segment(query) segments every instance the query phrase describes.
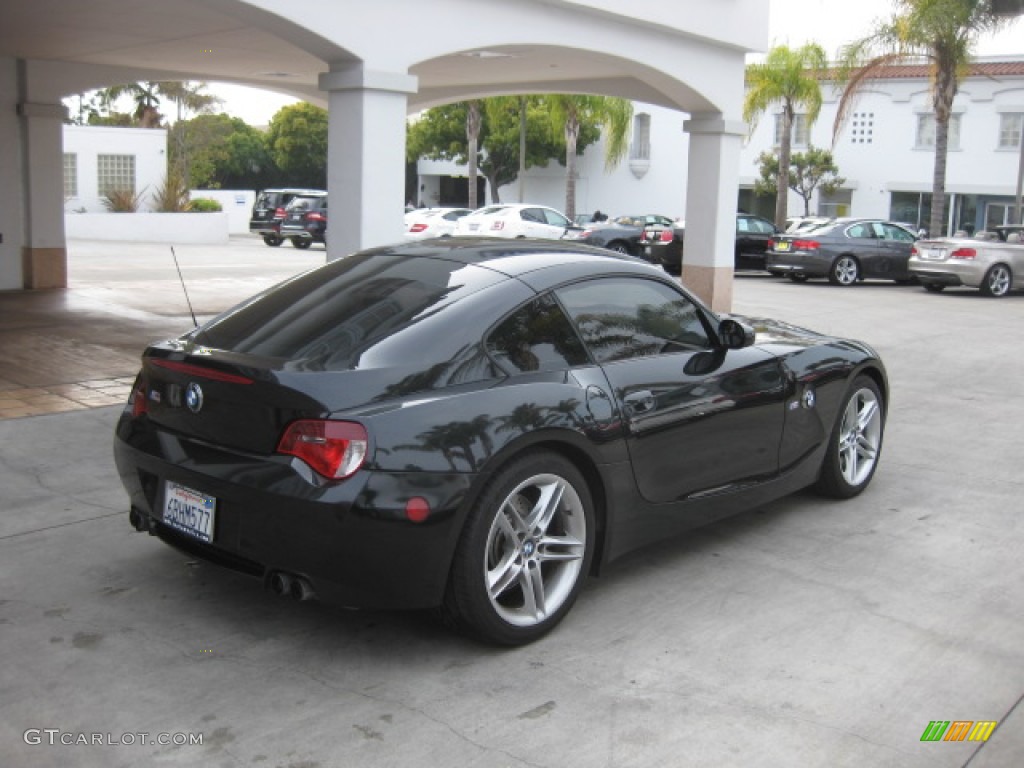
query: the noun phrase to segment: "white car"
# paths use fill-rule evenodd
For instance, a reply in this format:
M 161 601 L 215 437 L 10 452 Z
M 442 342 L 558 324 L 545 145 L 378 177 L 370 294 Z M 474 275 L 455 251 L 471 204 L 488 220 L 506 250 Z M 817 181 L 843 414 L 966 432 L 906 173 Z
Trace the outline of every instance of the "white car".
M 543 206 L 520 204 L 500 204 L 479 209 L 459 220 L 454 235 L 459 236 L 484 236 L 513 238 L 577 239 L 583 230 L 572 223 L 565 215 L 554 209 Z
M 405 214 L 404 220 L 406 228 L 405 240 L 413 240 L 452 236 L 459 219 L 473 212 L 469 209 L 465 208 L 440 207 L 436 208 L 417 209 Z

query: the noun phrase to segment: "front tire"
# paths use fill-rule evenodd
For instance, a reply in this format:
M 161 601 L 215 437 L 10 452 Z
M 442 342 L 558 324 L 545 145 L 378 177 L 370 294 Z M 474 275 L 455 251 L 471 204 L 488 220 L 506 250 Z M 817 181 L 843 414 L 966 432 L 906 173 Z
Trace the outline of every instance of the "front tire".
M 853 285 L 860 277 L 860 268 L 858 262 L 854 257 L 848 255 L 844 255 L 837 258 L 833 263 L 830 269 L 828 277 L 829 281 L 833 284 L 846 286 Z
M 296 238 L 292 238 L 291 240 L 293 247 L 304 250 L 310 248 L 312 244 L 312 239 Z
M 264 235 L 263 238 L 264 241 L 267 246 L 276 247 L 282 244 L 283 240 L 280 236 L 271 234 L 272 235 Z
M 877 385 L 869 376 L 859 375 L 851 384 L 843 400 L 832 432 L 816 489 L 825 495 L 835 498 L 850 498 L 862 492 L 870 482 L 877 466 L 883 438 L 885 415 L 883 399 Z
M 632 255 L 630 249 L 624 242 L 616 241 L 611 243 L 606 247 L 610 250 L 622 254 L 628 255 Z
M 1010 270 L 1006 265 L 1000 264 L 995 264 L 987 272 L 980 287 L 981 292 L 986 296 L 997 298 L 1002 297 L 1008 294 L 1012 285 L 1012 274 Z
M 532 642 L 551 630 L 570 610 L 589 572 L 594 549 L 595 523 L 592 498 L 583 476 L 575 466 L 559 454 L 543 451 L 522 455 L 500 470 L 484 489 L 468 516 L 454 559 L 442 614 L 462 629 L 485 641 L 510 646 Z

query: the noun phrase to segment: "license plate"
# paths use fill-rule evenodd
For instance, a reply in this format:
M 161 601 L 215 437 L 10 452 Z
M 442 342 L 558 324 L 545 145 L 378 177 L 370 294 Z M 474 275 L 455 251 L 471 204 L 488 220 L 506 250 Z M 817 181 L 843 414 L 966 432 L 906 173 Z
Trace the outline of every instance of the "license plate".
M 945 251 L 941 249 L 919 249 L 920 258 L 927 260 L 943 260 L 945 257 Z
M 213 542 L 216 507 L 216 499 L 212 497 L 168 480 L 165 486 L 163 513 L 163 521 L 165 525 L 207 543 Z
M 781 252 L 789 251 L 791 246 L 790 242 L 784 241 L 778 241 L 775 245 L 775 250 Z

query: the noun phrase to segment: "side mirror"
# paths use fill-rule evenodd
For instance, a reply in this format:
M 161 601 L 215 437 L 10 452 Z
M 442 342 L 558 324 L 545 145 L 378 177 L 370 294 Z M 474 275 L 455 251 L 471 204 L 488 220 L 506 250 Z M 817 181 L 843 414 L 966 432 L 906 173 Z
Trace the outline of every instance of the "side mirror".
M 718 328 L 718 336 L 720 344 L 727 349 L 740 349 L 753 345 L 755 338 L 755 332 L 753 328 L 731 318 L 726 318 L 721 321 Z

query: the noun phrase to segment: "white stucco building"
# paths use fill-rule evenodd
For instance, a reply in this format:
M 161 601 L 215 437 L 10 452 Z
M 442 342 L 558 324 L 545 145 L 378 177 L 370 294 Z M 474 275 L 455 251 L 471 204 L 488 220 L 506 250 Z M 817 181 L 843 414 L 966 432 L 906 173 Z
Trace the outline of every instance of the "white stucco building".
M 842 190 L 828 197 L 814 194 L 811 214 L 877 216 L 927 227 L 934 157 L 934 128 L 926 66 L 896 66 L 864 92 L 838 136 L 833 152 L 841 176 L 847 180 Z M 1009 222 L 1015 199 L 1024 117 L 1024 57 L 981 59 L 964 80 L 955 102 L 946 180 L 948 233 Z M 639 162 L 626 160 L 609 175 L 603 168 L 603 147 L 598 143 L 588 148 L 578 166 L 576 211 L 586 212 L 683 214 L 687 203 L 689 141 L 680 113 L 637 101 L 635 109 L 634 143 L 649 115 L 649 133 Z M 776 119 L 767 113 L 743 142 L 734 200 L 739 208 L 773 218 L 774 201 L 753 195 L 754 180 L 758 176 L 757 156 L 776 144 Z M 824 103 L 818 121 L 808 130 L 802 116 L 797 121 L 793 151 L 802 151 L 809 145 L 830 148 L 839 91 L 829 82 L 823 88 Z M 526 201 L 564 208 L 565 168 L 553 162 L 546 169 L 530 169 L 525 177 Z M 439 175 L 466 173 L 454 164 L 420 161 L 419 168 L 426 204 L 441 203 Z M 788 208 L 791 215 L 803 214 L 803 200 L 790 191 Z M 499 189 L 501 201 L 518 201 L 516 184 Z
M 168 131 L 161 129 L 64 125 L 63 130 L 63 174 L 64 208 L 67 213 L 97 213 L 105 211 L 104 198 L 109 190 L 127 190 L 139 196 L 139 211 L 153 210 L 152 195 L 165 182 L 167 163 L 166 151 Z

